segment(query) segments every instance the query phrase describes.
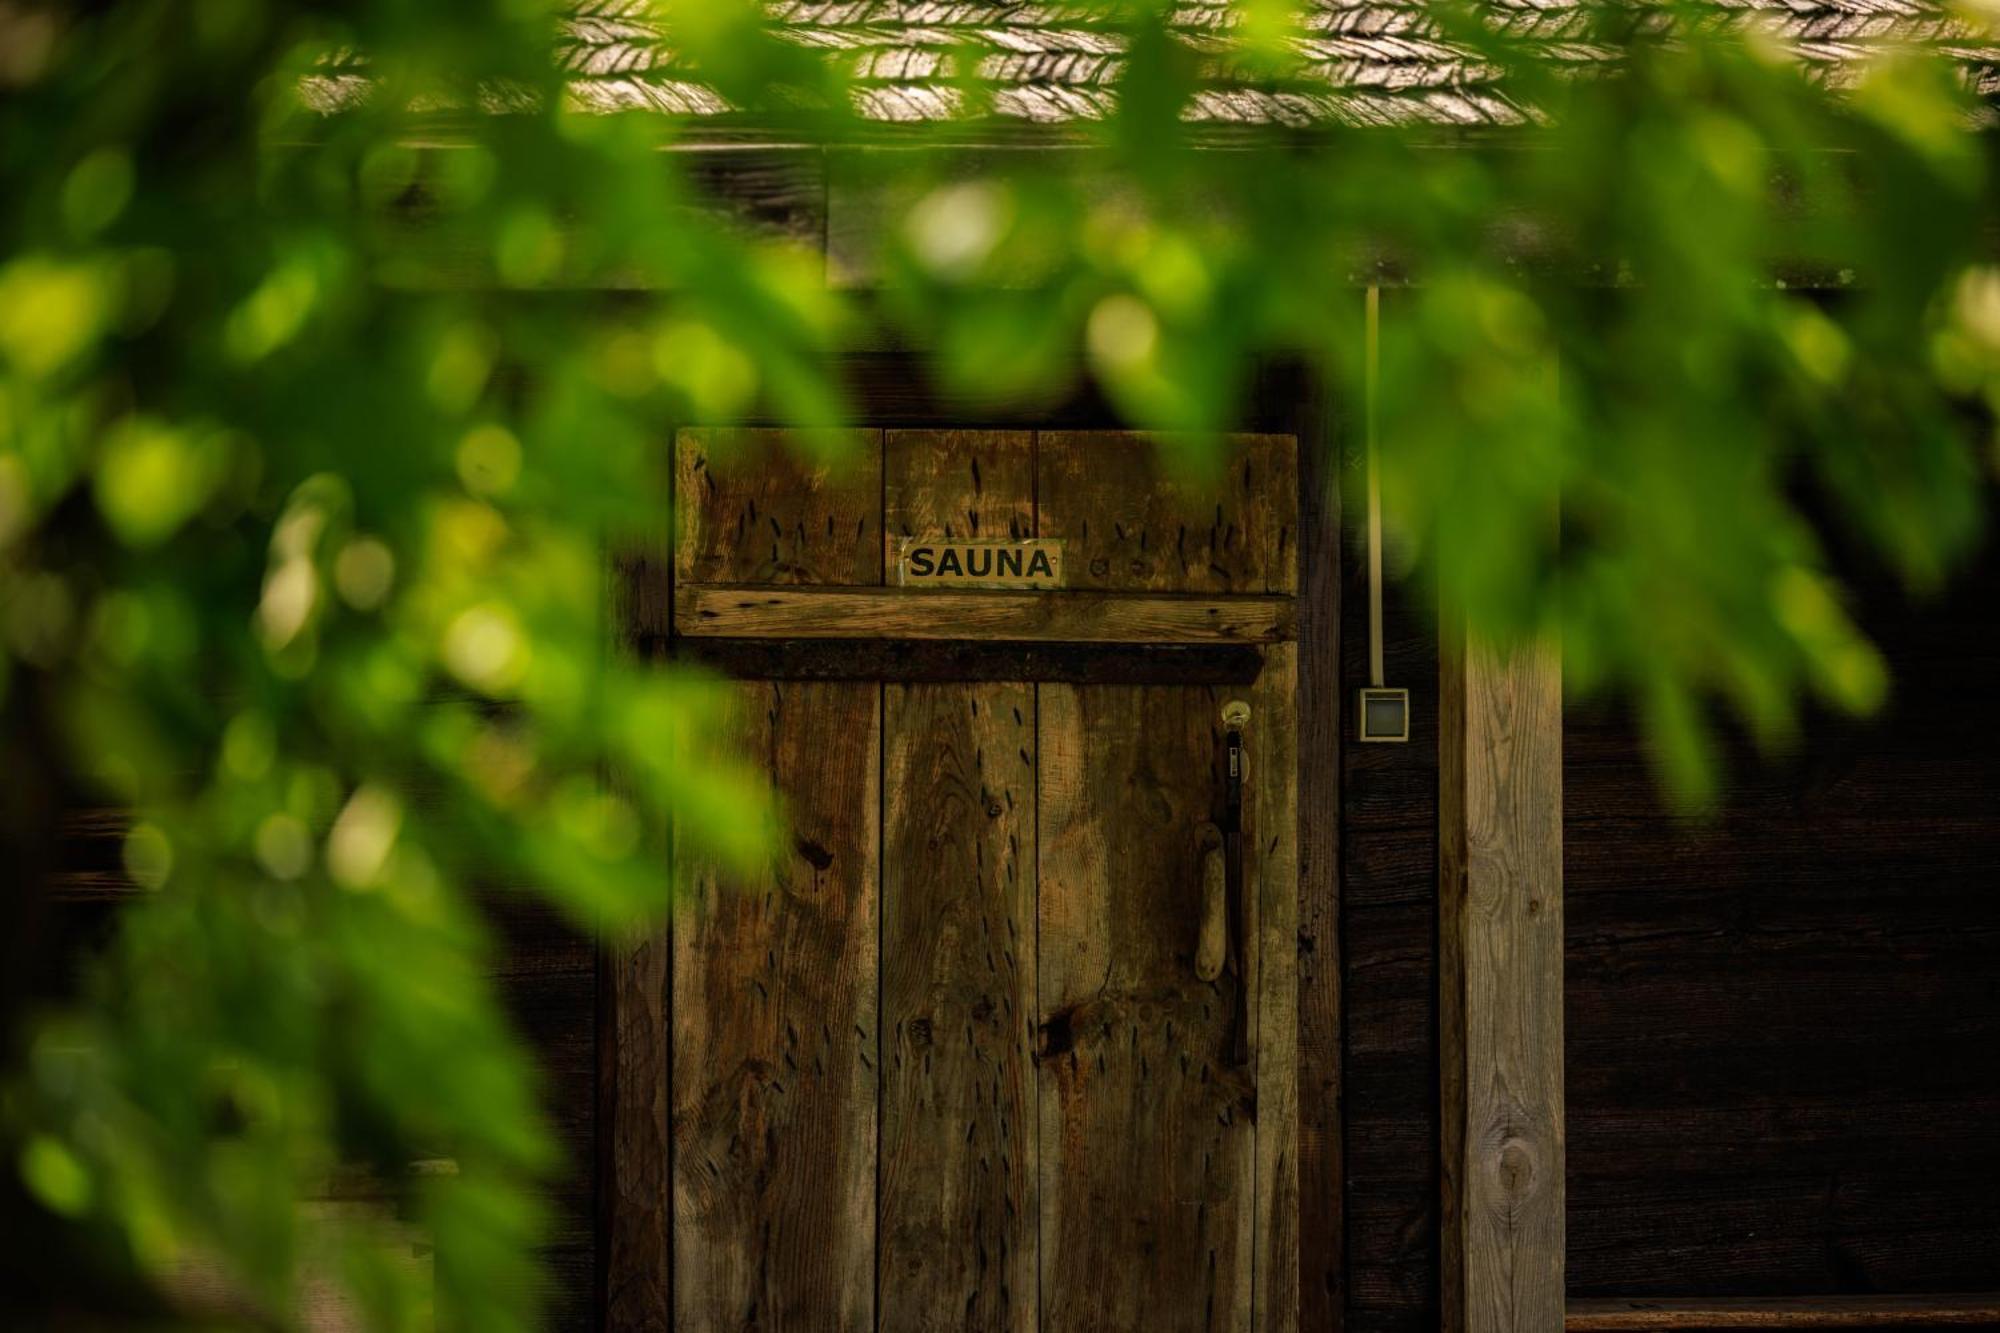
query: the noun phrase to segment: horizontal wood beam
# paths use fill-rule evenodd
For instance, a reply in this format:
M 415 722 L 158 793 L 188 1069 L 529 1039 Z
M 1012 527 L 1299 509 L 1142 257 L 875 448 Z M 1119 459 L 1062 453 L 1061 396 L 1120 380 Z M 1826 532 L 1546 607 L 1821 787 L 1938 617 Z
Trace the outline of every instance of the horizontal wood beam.
M 1776 1298 L 1626 1298 L 1569 1301 L 1565 1327 L 1568 1333 L 1635 1333 L 1644 1330 L 1827 1329 L 2000 1327 L 2000 1293 L 1868 1296 L 1811 1296 Z
M 859 588 L 789 588 L 682 585 L 675 589 L 675 633 L 680 636 L 786 639 L 800 638 L 946 640 L 992 640 L 1044 643 L 1269 643 L 1287 641 L 1295 636 L 1295 599 L 1285 596 L 1202 597 L 1063 591 L 941 592 Z
M 876 639 L 781 639 L 688 637 L 674 644 L 675 657 L 704 664 L 735 678 L 777 680 L 869 680 L 895 683 L 954 682 L 1048 682 L 1074 684 L 1248 685 L 1255 682 L 1263 667 L 1263 654 L 1256 645 L 1233 643 L 1195 644 L 1050 643 L 1003 641 Z

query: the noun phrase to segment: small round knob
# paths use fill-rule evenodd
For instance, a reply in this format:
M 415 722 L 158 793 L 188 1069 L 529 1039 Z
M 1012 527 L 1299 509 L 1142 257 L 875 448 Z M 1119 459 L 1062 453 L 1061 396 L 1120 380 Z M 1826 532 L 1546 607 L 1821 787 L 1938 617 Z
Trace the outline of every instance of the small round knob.
M 1247 726 L 1251 716 L 1251 708 L 1247 702 L 1239 699 L 1227 702 L 1222 709 L 1222 720 L 1225 727 L 1231 730 L 1240 730 Z

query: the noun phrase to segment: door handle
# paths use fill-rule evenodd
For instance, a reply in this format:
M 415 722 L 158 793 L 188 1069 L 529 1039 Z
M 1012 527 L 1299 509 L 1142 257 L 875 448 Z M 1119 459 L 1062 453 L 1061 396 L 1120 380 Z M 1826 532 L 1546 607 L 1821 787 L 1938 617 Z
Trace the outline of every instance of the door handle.
M 1201 863 L 1201 885 L 1202 899 L 1195 959 L 1196 974 L 1201 980 L 1211 982 L 1221 975 L 1228 952 L 1227 895 L 1227 873 L 1224 835 L 1218 825 L 1209 821 L 1197 829 L 1196 844 Z
M 1242 814 L 1245 765 L 1243 734 L 1252 714 L 1248 702 L 1232 699 L 1221 709 L 1225 738 L 1225 795 L 1221 825 L 1223 840 L 1228 949 L 1236 980 L 1237 1001 L 1232 1015 L 1229 1057 L 1232 1064 L 1240 1067 L 1248 1063 L 1248 1013 L 1249 995 L 1245 949 L 1247 925 L 1242 844 Z

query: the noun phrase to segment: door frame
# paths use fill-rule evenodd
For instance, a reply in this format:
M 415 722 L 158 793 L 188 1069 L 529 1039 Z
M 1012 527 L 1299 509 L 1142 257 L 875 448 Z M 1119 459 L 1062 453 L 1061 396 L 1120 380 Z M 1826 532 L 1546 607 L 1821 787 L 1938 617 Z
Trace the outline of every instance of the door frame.
M 1299 515 L 1296 627 L 1298 662 L 1298 1156 L 1300 1265 L 1297 1328 L 1338 1328 L 1345 1306 L 1341 1118 L 1338 848 L 1341 723 L 1339 664 L 1340 557 L 1338 468 L 1345 437 L 1318 378 L 1295 362 L 1258 365 L 1237 430 L 1294 435 L 1298 441 Z M 671 924 L 646 939 L 604 941 L 599 968 L 598 1094 L 599 1324 L 618 1331 L 672 1327 L 672 1171 L 671 1082 L 668 1062 Z M 918 357 L 892 348 L 843 357 L 857 418 L 872 428 L 959 428 L 1120 429 L 1122 424 L 1102 398 L 1086 389 L 1038 409 L 1014 412 L 969 409 L 926 387 Z M 674 653 L 671 525 L 664 522 L 610 550 L 607 612 L 613 649 L 652 659 Z M 663 425 L 661 496 L 667 496 L 673 426 Z

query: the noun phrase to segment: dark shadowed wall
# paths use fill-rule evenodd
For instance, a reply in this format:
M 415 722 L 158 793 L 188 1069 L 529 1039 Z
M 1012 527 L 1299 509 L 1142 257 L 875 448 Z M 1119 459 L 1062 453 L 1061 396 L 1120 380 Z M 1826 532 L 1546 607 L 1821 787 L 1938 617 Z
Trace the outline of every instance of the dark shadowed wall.
M 1437 1072 L 1437 938 L 1438 664 L 1427 600 L 1413 590 L 1390 586 L 1385 597 L 1385 683 L 1411 691 L 1411 739 L 1398 745 L 1355 742 L 1354 692 L 1369 683 L 1366 564 L 1359 533 L 1350 526 L 1342 595 L 1342 1000 L 1345 1016 L 1343 1062 L 1348 1328 L 1355 1333 L 1413 1333 L 1438 1327 L 1439 1094 Z
M 1943 599 L 1917 608 L 1885 587 L 1864 594 L 1863 619 L 1892 662 L 1895 698 L 1883 717 L 1865 724 L 1816 718 L 1792 753 L 1771 761 L 1736 752 L 1720 809 L 1703 819 L 1676 819 L 1661 810 L 1629 724 L 1612 711 L 1571 708 L 1565 745 L 1570 1289 L 1572 1296 L 2000 1291 L 2000 559 L 1990 556 Z

